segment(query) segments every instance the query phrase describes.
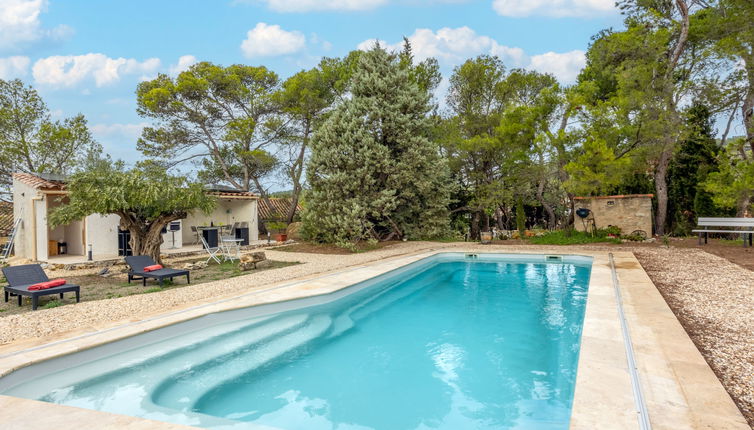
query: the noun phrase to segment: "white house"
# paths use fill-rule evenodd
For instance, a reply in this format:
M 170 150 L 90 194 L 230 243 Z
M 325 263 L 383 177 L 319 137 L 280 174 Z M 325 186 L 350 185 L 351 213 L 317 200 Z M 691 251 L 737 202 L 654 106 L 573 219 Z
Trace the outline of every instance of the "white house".
M 54 208 L 66 203 L 67 195 L 64 178 L 53 175 L 36 175 L 16 172 L 13 176 L 13 206 L 14 218 L 23 220 L 15 241 L 15 255 L 34 261 L 54 261 L 56 257 L 71 256 L 85 257 L 90 249 L 94 259 L 115 258 L 126 253 L 127 234 L 120 231 L 118 215 L 91 215 L 67 225 L 52 228 L 47 221 L 47 215 Z M 208 190 L 208 194 L 215 196 L 219 200 L 216 208 L 209 216 L 197 211 L 175 224 L 179 231 L 163 233 L 162 251 L 198 250 L 196 236 L 191 227 L 230 225 L 238 223 L 248 229 L 248 237 L 250 241 L 258 240 L 257 209 L 258 196 L 252 193 L 236 192 L 229 190 Z

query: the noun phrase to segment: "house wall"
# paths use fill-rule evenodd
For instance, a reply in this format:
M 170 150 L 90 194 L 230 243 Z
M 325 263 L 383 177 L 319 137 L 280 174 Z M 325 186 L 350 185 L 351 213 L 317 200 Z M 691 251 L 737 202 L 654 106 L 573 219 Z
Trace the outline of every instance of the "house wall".
M 641 230 L 652 236 L 652 199 L 648 196 L 605 196 L 607 197 L 581 198 L 576 199 L 576 208 L 589 208 L 593 213 L 597 229 L 606 228 L 610 225 L 620 227 L 622 234 L 629 234 L 637 230 Z M 580 218 L 576 217 L 575 228 L 580 231 L 584 231 L 584 224 Z
M 37 190 L 29 186 L 14 179 L 13 182 L 13 204 L 14 222 L 19 218 L 23 220 L 15 241 L 15 255 L 28 259 L 32 259 L 35 240 L 32 230 L 35 216 L 33 209 L 33 199 L 37 194 Z
M 68 203 L 67 197 L 56 195 L 45 195 L 47 211 L 44 222 L 46 227 L 48 241 L 65 242 L 67 246 L 67 255 L 85 255 L 85 249 L 84 242 L 85 240 L 85 225 L 84 220 L 77 220 L 65 225 L 58 226 L 53 229 L 47 222 L 47 215 L 58 207 Z M 45 252 L 48 251 L 47 245 L 45 245 Z
M 164 251 L 168 249 L 174 249 L 173 246 L 176 248 L 183 248 L 183 235 L 185 234 L 183 231 L 185 224 L 182 219 L 177 222 L 181 223 L 181 227 L 180 231 L 175 232 L 175 245 L 173 245 L 173 234 L 170 232 L 168 224 L 168 232 L 162 235 L 163 241 L 160 249 Z
M 114 214 L 106 215 L 93 214 L 87 217 L 85 223 L 85 243 L 87 246 L 91 243 L 93 256 L 118 256 L 118 236 L 120 217 Z M 86 247 L 82 252 L 83 256 L 89 251 Z
M 195 238 L 194 234 L 191 230 L 191 226 L 209 226 L 212 221 L 216 225 L 224 224 L 222 225 L 232 224 L 235 222 L 247 222 L 250 230 L 250 240 L 258 240 L 257 209 L 257 200 L 229 199 L 219 199 L 217 206 L 211 214 L 207 215 L 200 211 L 196 211 L 183 220 L 182 233 L 182 238 L 184 243 L 195 243 Z

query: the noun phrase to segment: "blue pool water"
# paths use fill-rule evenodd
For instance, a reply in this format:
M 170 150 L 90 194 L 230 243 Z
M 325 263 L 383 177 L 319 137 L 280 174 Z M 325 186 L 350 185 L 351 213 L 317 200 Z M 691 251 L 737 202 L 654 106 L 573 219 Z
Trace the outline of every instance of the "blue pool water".
M 362 430 L 441 429 L 568 429 L 591 261 L 572 256 L 569 262 L 546 262 L 542 256 L 522 257 L 483 255 L 471 260 L 462 254 L 441 254 L 370 281 L 332 301 L 317 299 L 218 314 L 33 367 L 0 380 L 0 392 L 10 395 L 173 422 L 217 428 L 257 428 Z

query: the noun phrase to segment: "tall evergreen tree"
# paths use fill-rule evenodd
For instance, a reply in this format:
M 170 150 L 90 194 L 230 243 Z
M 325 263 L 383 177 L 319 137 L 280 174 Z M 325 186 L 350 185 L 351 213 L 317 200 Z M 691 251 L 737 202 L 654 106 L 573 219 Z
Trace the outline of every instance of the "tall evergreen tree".
M 447 231 L 450 185 L 447 166 L 440 156 L 436 145 L 428 139 L 430 124 L 428 117 L 431 106 L 429 93 L 408 76 L 407 68 L 401 66 L 399 59 L 378 46 L 363 54 L 351 83 L 352 96 L 335 110 L 313 137 L 307 175 L 311 189 L 307 196 L 307 207 L 303 215 L 305 234 L 312 240 L 350 245 L 362 240 L 382 240 L 439 236 Z
M 711 171 L 717 170 L 716 158 L 718 151 L 717 143 L 714 134 L 713 122 L 709 109 L 703 105 L 696 104 L 689 109 L 686 114 L 689 132 L 689 136 L 682 141 L 669 166 L 668 179 L 669 213 L 671 217 L 672 233 L 680 235 L 689 234 L 695 223 L 697 216 L 715 216 L 715 207 L 711 203 L 711 198 L 709 194 L 700 184 L 704 182 Z

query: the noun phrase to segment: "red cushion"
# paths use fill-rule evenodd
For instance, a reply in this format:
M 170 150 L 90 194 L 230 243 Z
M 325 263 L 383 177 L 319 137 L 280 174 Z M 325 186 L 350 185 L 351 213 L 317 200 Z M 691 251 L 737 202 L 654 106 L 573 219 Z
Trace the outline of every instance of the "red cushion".
M 154 265 L 144 267 L 144 272 L 149 272 L 158 270 L 163 269 L 163 266 L 158 264 Z
M 66 284 L 66 280 L 62 279 L 56 279 L 50 281 L 38 283 L 30 286 L 28 289 L 30 291 L 42 290 L 51 288 L 64 285 Z

